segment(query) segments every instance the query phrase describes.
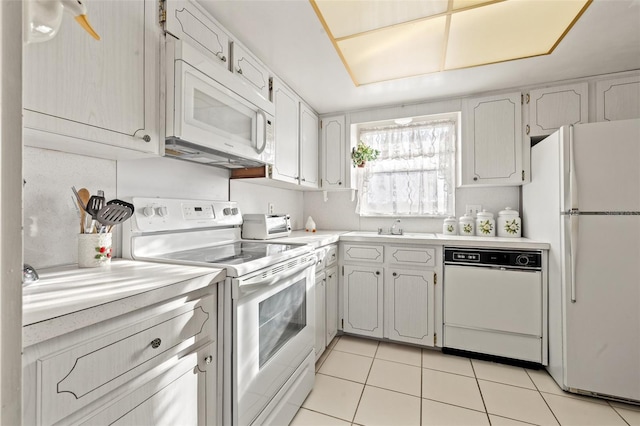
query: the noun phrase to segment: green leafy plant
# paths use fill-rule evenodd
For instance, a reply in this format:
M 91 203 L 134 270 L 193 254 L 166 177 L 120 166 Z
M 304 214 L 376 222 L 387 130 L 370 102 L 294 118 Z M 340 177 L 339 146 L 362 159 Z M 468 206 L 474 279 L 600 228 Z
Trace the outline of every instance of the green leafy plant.
M 362 167 L 366 161 L 376 160 L 381 151 L 372 148 L 361 141 L 358 141 L 357 147 L 353 148 L 351 157 L 354 167 Z

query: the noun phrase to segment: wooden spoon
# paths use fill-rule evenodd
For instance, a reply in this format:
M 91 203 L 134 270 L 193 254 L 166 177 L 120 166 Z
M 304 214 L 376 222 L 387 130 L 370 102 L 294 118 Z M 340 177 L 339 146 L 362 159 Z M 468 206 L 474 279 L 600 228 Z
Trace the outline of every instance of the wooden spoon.
M 84 206 L 79 205 L 81 211 L 80 224 L 81 233 L 85 233 L 86 213 L 85 209 L 88 203 L 91 196 L 90 192 L 85 188 L 78 189 L 78 194 Z

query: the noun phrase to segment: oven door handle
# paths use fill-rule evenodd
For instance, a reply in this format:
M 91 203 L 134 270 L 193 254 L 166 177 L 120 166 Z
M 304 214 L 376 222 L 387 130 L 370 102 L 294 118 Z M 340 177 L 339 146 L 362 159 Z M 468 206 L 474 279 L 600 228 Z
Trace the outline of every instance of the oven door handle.
M 239 288 L 244 294 L 258 290 L 260 288 L 273 285 L 298 273 L 308 268 L 315 266 L 316 260 L 316 256 L 307 257 L 304 262 L 294 267 L 283 272 L 264 277 L 264 273 L 258 274 L 247 279 L 240 280 L 239 284 Z

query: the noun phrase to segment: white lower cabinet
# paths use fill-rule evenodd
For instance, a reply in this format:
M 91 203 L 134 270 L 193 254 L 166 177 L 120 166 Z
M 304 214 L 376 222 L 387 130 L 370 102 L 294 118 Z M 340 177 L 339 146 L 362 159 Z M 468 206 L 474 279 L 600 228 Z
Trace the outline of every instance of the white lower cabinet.
M 217 303 L 214 285 L 180 298 L 158 304 L 107 320 L 25 348 L 23 352 L 23 424 L 51 425 L 56 424 L 124 424 L 139 425 L 176 424 L 195 425 L 216 424 L 219 418 L 217 389 Z M 68 321 L 75 321 L 71 313 Z
M 436 290 L 438 273 L 441 267 L 442 247 L 426 246 L 366 244 L 342 243 L 341 248 L 343 301 L 342 299 L 343 331 L 346 333 L 385 339 L 425 346 L 436 346 L 436 334 L 440 327 L 436 322 L 442 315 L 437 315 L 436 308 L 442 304 L 435 301 L 439 294 Z M 373 266 L 370 262 L 375 256 L 377 260 Z
M 324 272 L 316 274 L 315 281 L 315 347 L 316 361 L 320 358 L 326 347 L 326 284 L 325 273 Z
M 392 268 L 386 271 L 385 282 L 385 308 L 388 333 L 388 338 L 392 340 L 430 346 L 434 344 L 434 323 L 435 319 L 433 314 L 434 300 L 434 282 L 435 272 L 431 270 L 415 270 L 396 268 Z
M 338 329 L 338 267 L 335 263 L 334 266 L 327 268 L 325 274 L 326 314 L 326 343 L 327 345 L 336 337 Z
M 343 332 L 366 336 L 383 338 L 383 266 L 376 266 L 344 265 L 344 315 Z

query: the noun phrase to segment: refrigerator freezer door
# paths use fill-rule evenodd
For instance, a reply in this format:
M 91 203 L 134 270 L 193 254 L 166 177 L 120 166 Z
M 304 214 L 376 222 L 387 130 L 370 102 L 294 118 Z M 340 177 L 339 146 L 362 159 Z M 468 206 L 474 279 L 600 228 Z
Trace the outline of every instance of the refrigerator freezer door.
M 571 388 L 636 400 L 640 399 L 640 316 L 640 216 L 580 216 L 571 218 L 580 222 L 577 243 L 579 249 L 574 259 L 576 267 L 575 278 L 575 304 L 569 299 L 571 270 L 566 266 L 563 273 L 565 334 L 565 384 Z M 563 231 L 566 239 L 569 232 L 569 216 L 564 216 Z M 569 253 L 565 252 L 564 265 L 569 266 Z
M 582 212 L 640 212 L 640 119 L 577 125 L 573 127 L 573 158 L 567 158 L 566 168 L 570 165 L 576 167 L 573 172 L 579 196 L 577 208 Z M 571 193 L 568 196 L 563 210 L 571 210 Z

